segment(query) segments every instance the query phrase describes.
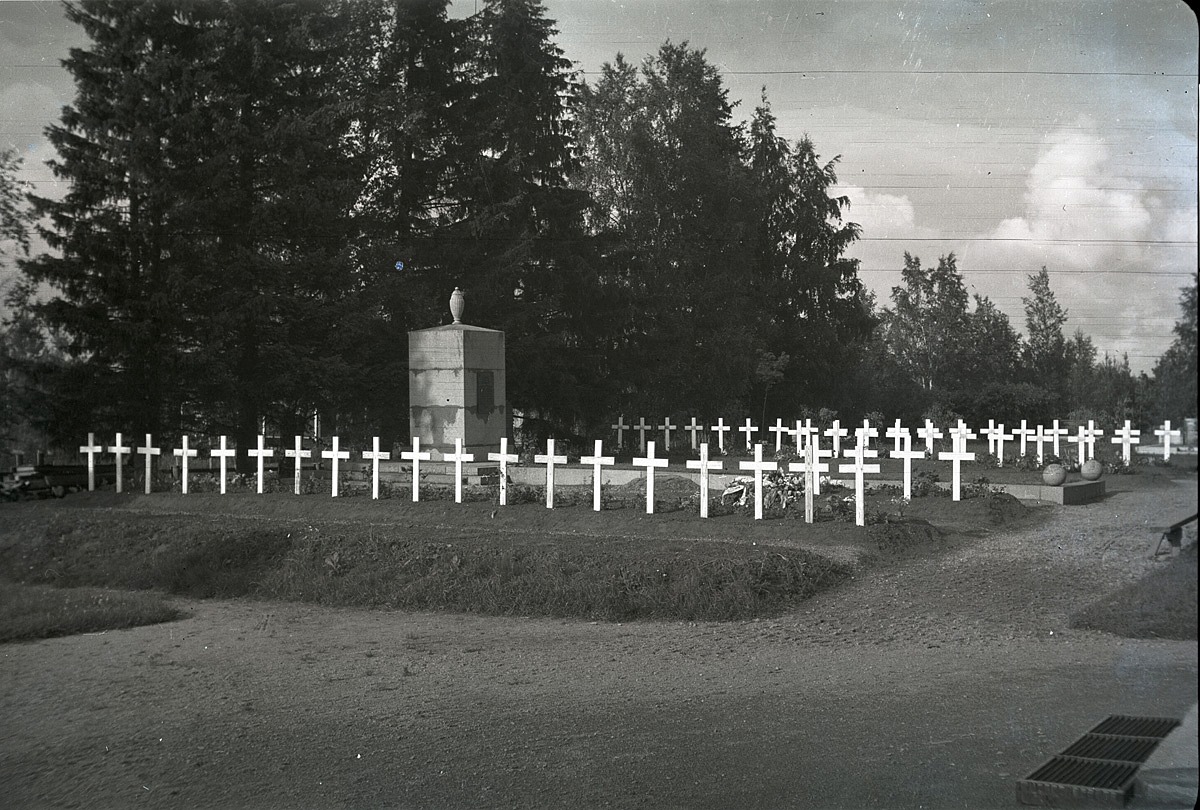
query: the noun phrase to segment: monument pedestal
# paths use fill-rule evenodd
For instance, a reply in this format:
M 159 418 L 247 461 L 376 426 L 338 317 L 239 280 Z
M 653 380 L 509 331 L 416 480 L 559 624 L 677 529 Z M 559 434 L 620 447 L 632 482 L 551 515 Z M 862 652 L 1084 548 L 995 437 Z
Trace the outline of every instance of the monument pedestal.
M 501 439 L 510 433 L 506 401 L 504 332 L 461 323 L 463 294 L 457 288 L 450 301 L 454 324 L 409 332 L 409 418 L 411 435 L 419 439 L 422 450 L 428 449 L 436 462 L 455 452 L 456 440 L 461 440 L 463 452 L 473 454 L 476 462 L 488 462 L 487 453 L 497 451 Z

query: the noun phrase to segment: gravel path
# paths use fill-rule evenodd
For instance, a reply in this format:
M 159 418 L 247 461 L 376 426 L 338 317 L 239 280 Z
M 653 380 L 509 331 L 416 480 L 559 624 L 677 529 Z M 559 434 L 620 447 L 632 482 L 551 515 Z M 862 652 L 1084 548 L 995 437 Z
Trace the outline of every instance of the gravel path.
M 938 553 L 879 554 L 854 580 L 779 619 L 735 624 L 639 623 L 632 625 L 323 609 L 303 605 L 238 602 L 184 602 L 192 617 L 169 625 L 0 647 L 0 792 L 8 806 L 165 807 L 1014 807 L 1016 781 L 1109 713 L 1181 716 L 1196 699 L 1197 642 L 1139 641 L 1068 628 L 1070 614 L 1150 570 L 1155 527 L 1196 504 L 1195 478 L 1174 487 L 1115 493 L 1101 503 L 1067 509 L 1040 507 L 1022 525 L 951 537 Z

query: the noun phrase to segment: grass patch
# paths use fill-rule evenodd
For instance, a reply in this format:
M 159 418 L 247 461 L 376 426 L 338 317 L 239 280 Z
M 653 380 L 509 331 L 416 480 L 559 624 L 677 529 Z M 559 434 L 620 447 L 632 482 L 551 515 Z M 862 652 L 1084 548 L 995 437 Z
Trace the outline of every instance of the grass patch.
M 1102 631 L 1127 638 L 1196 640 L 1198 636 L 1197 605 L 1197 546 L 1193 543 L 1138 581 L 1116 591 L 1079 612 L 1072 619 L 1072 627 Z
M 180 611 L 166 602 L 159 594 L 135 593 L 93 588 L 64 589 L 41 585 L 24 585 L 0 580 L 0 643 L 40 639 L 134 627 L 174 620 L 180 616 Z
M 738 620 L 779 614 L 849 576 L 849 567 L 800 549 L 702 540 L 682 541 L 650 537 L 574 537 L 561 531 L 499 536 L 484 529 L 466 528 L 435 543 L 428 528 L 417 526 L 312 525 L 302 521 L 266 522 L 226 516 L 196 517 L 79 512 L 54 515 L 47 523 L 0 536 L 0 575 L 27 583 L 159 590 L 198 598 L 243 596 L 346 606 L 458 611 L 498 615 L 574 617 L 620 621 L 641 619 Z

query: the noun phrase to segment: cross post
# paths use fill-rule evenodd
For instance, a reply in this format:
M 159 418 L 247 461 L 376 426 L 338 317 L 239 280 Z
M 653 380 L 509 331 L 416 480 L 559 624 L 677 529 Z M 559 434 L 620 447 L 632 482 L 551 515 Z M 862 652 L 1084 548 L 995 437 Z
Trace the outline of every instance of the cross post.
M 951 431 L 953 440 L 951 452 L 939 452 L 939 459 L 952 461 L 953 474 L 952 483 L 952 500 L 957 501 L 961 500 L 960 494 L 961 490 L 961 461 L 974 461 L 975 453 L 966 451 L 967 432 Z
M 925 419 L 924 428 L 917 428 L 917 436 L 925 440 L 926 455 L 932 457 L 935 451 L 934 441 L 943 437 L 943 432 L 937 428 L 930 419 Z
M 685 465 L 689 469 L 699 469 L 700 500 L 699 509 L 701 518 L 708 518 L 709 485 L 709 470 L 721 470 L 723 466 L 723 461 L 710 461 L 708 454 L 708 442 L 700 443 L 699 450 L 700 460 L 688 460 Z
M 1086 450 L 1085 427 L 1080 424 L 1077 429 L 1077 435 L 1067 437 L 1068 441 L 1073 444 L 1077 444 L 1077 450 L 1078 464 L 1081 465 L 1086 461 Z
M 840 473 L 854 472 L 855 482 L 856 526 L 865 526 L 865 483 L 864 474 L 869 473 L 878 474 L 880 470 L 880 464 L 866 464 L 865 459 L 878 457 L 878 452 L 867 447 L 868 434 L 865 429 L 858 429 L 858 443 L 856 447 L 845 451 L 844 456 L 853 459 L 854 463 L 849 465 L 841 464 L 838 469 Z
M 744 426 L 738 428 L 739 432 L 744 433 L 746 438 L 746 448 L 749 450 L 753 442 L 751 434 L 759 432 L 759 427 L 752 425 L 751 419 L 747 416 Z
M 1097 429 L 1093 420 L 1089 420 L 1087 427 L 1082 433 L 1083 440 L 1086 446 L 1086 458 L 1095 458 L 1095 447 L 1096 439 L 1104 435 L 1105 431 L 1101 429 Z
M 912 450 L 912 437 L 906 432 L 903 438 L 904 446 L 902 450 L 893 450 L 890 457 L 903 459 L 903 497 L 907 500 L 911 500 L 912 496 L 911 490 L 912 476 L 912 460 L 925 458 L 924 450 Z
M 711 427 L 711 429 L 717 433 L 719 449 L 721 453 L 725 453 L 724 434 L 732 429 L 731 426 L 724 425 L 723 417 L 718 419 L 718 424 Z
M 257 449 L 252 448 L 247 450 L 248 456 L 257 458 L 257 494 L 263 494 L 264 462 L 264 458 L 273 456 L 273 449 L 264 449 L 265 437 L 260 433 L 257 438 Z
M 609 426 L 616 431 L 617 441 L 617 448 L 624 447 L 623 432 L 630 427 L 623 422 L 623 415 L 619 415 L 617 423 Z M 492 460 L 489 453 L 489 460 Z
M 679 427 L 672 424 L 668 416 L 664 419 L 664 423 L 658 427 L 663 431 L 664 439 L 663 448 L 665 452 L 669 454 L 671 445 L 671 431 Z
M 302 449 L 302 438 L 299 434 L 294 436 L 294 449 L 284 449 L 285 457 L 295 458 L 294 491 L 294 495 L 299 495 L 300 491 L 302 468 L 302 459 L 311 457 L 312 451 L 308 450 Z
M 988 426 L 980 431 L 982 434 L 986 435 L 988 443 L 988 453 L 992 455 L 996 455 L 996 441 L 995 437 L 996 431 L 996 425 L 994 419 L 988 419 Z
M 122 446 L 122 433 L 116 433 L 116 443 L 108 448 L 108 452 L 113 453 L 116 458 L 116 471 L 115 484 L 117 493 L 123 492 L 123 465 L 121 457 L 124 454 L 129 454 L 132 449 L 128 446 Z
M 652 440 L 648 445 L 647 456 L 643 458 L 634 458 L 632 462 L 634 466 L 646 467 L 646 514 L 654 514 L 654 468 L 659 467 L 665 467 L 669 464 L 667 458 L 655 458 L 655 444 Z
M 803 471 L 805 479 L 805 521 L 809 524 L 814 523 L 814 495 L 818 494 L 820 473 L 829 471 L 829 465 L 821 462 L 821 458 L 832 458 L 832 451 L 821 451 L 820 446 L 820 431 L 815 431 L 808 434 L 810 441 L 802 452 L 804 462 L 789 462 L 789 471 L 794 472 Z
M 400 455 L 402 460 L 411 460 L 413 464 L 412 471 L 412 482 L 413 486 L 412 497 L 413 503 L 418 502 L 419 498 L 419 480 L 420 476 L 419 469 L 420 461 L 425 460 L 430 460 L 432 456 L 430 451 L 420 452 L 420 441 L 419 437 L 412 437 L 412 451 L 402 451 Z
M 499 453 L 488 452 L 488 461 L 498 461 L 500 465 L 499 496 L 499 506 L 507 505 L 507 464 L 512 463 L 517 463 L 519 459 L 518 454 L 508 454 L 508 437 L 501 437 Z
M 382 460 L 390 460 L 390 451 L 380 451 L 379 446 L 379 436 L 373 436 L 372 451 L 362 451 L 363 458 L 372 461 L 372 499 L 379 499 L 379 462 Z
M 446 455 L 445 458 L 454 462 L 455 466 L 455 503 L 462 503 L 463 462 L 474 462 L 474 454 L 464 453 L 462 447 L 462 437 L 455 438 L 455 453 Z
M 860 444 L 863 443 L 863 438 L 865 435 L 866 443 L 869 447 L 870 440 L 879 437 L 879 433 L 878 429 L 873 427 L 868 419 L 864 418 L 861 428 L 856 428 L 855 433 L 856 437 Z
M 1061 428 L 1058 418 L 1052 421 L 1052 427 L 1046 432 L 1052 444 L 1053 455 L 1061 460 L 1062 457 L 1061 452 L 1060 437 L 1065 436 L 1070 432 L 1065 428 Z
M 698 444 L 698 434 L 704 429 L 697 421 L 696 417 L 692 416 L 689 425 L 684 426 L 684 430 L 688 431 L 690 435 L 690 445 L 693 452 L 697 450 Z
M 535 455 L 534 462 L 547 465 L 546 482 L 546 508 L 554 508 L 554 464 L 566 464 L 568 458 L 564 455 L 554 455 L 554 448 L 555 440 L 550 437 L 547 441 L 547 453 L 543 455 Z
M 1163 459 L 1168 461 L 1170 457 L 1171 441 L 1172 438 L 1181 438 L 1181 431 L 1177 429 L 1172 430 L 1170 420 L 1166 420 L 1161 429 L 1154 430 L 1155 436 L 1163 438 Z M 119 433 L 118 435 L 118 444 L 119 442 Z
M 182 494 L 188 494 L 188 474 L 189 468 L 188 461 L 189 457 L 197 457 L 198 451 L 193 448 L 189 448 L 189 442 L 188 437 L 185 433 L 181 438 L 182 447 L 173 450 L 174 455 L 181 458 L 182 468 Z
M 835 419 L 830 428 L 824 432 L 824 435 L 832 439 L 832 458 L 840 457 L 841 453 L 841 439 L 848 436 L 849 430 L 840 427 L 840 421 Z
M 136 448 L 136 452 L 145 456 L 145 494 L 149 495 L 151 492 L 152 472 L 152 457 L 161 454 L 161 449 L 152 446 L 151 433 L 146 434 L 145 446 Z
M 762 458 L 762 444 L 757 442 L 754 446 L 755 456 L 754 461 L 743 461 L 739 463 L 739 468 L 743 470 L 753 470 L 755 485 L 755 520 L 761 520 L 763 515 L 763 472 L 778 470 L 778 463 L 774 461 L 764 462 Z
M 900 419 L 896 419 L 894 425 L 887 429 L 885 435 L 888 438 L 892 438 L 894 443 L 893 448 L 893 452 L 900 451 L 902 447 L 902 440 L 903 436 L 908 434 L 907 430 L 903 428 Z
M 95 444 L 94 433 L 89 432 L 88 437 L 87 444 L 80 447 L 80 452 L 87 455 L 88 479 L 88 488 L 89 492 L 95 490 L 95 456 L 103 451 L 103 447 Z
M 1044 446 L 1051 440 L 1044 426 L 1039 424 L 1034 432 L 1033 443 L 1035 448 L 1037 463 L 1040 467 L 1044 462 Z
M 1123 428 L 1116 431 L 1110 442 L 1114 444 L 1121 444 L 1122 450 L 1123 461 L 1126 466 L 1130 466 L 1132 461 L 1132 451 L 1131 446 L 1134 444 L 1140 444 L 1140 430 L 1131 428 L 1131 421 L 1126 419 Z
M 1005 426 L 1001 422 L 993 435 L 995 443 L 996 453 L 998 460 L 998 466 L 1003 468 L 1004 462 L 1004 446 L 1006 441 L 1010 441 L 1016 437 L 1012 434 L 1005 433 Z
M 332 438 L 332 450 L 322 450 L 321 457 L 332 460 L 332 476 L 331 497 L 337 497 L 339 488 L 339 460 L 349 460 L 349 451 L 339 451 L 339 437 L 335 434 Z
M 611 456 L 602 456 L 602 440 L 595 440 L 594 452 L 593 456 L 582 456 L 580 460 L 581 464 L 593 466 L 593 511 L 601 511 L 602 466 L 615 464 L 615 458 Z
M 646 446 L 646 440 L 645 436 L 646 432 L 652 429 L 652 425 L 646 423 L 644 417 L 639 417 L 639 421 L 637 425 L 633 426 L 633 429 L 638 431 L 639 437 L 639 448 L 641 452 L 645 452 Z
M 785 427 L 781 418 L 777 418 L 775 425 L 769 427 L 768 431 L 775 434 L 775 452 L 776 454 L 780 453 L 782 445 L 782 435 L 788 430 Z
M 236 450 L 227 447 L 227 438 L 224 434 L 219 437 L 219 449 L 215 450 L 210 450 L 210 457 L 215 457 L 219 459 L 220 490 L 220 494 L 226 495 L 226 487 L 227 465 L 228 459 L 235 456 Z
M 1019 456 L 1024 457 L 1027 453 L 1027 447 L 1029 438 L 1033 436 L 1034 431 L 1027 426 L 1027 420 L 1021 419 L 1019 428 L 1013 430 L 1013 435 L 1019 438 L 1020 444 Z

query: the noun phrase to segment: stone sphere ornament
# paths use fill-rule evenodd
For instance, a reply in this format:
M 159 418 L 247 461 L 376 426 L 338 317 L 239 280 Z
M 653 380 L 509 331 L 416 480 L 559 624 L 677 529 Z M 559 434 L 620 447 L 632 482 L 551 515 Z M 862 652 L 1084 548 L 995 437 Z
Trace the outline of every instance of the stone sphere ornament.
M 1066 470 L 1062 465 L 1056 464 L 1050 464 L 1043 470 L 1043 481 L 1050 486 L 1061 486 L 1064 482 L 1066 478 Z
M 1090 459 L 1081 465 L 1080 474 L 1085 480 L 1092 481 L 1099 480 L 1103 473 L 1103 464 L 1095 459 Z

